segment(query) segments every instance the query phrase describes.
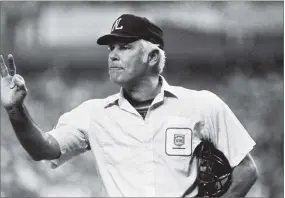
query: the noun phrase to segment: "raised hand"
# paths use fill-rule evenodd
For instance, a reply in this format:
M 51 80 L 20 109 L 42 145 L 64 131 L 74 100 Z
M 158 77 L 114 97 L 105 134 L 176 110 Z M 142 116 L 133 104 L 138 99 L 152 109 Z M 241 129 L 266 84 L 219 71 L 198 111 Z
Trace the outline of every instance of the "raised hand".
M 0 72 L 1 76 L 1 102 L 4 108 L 9 109 L 13 108 L 14 107 L 21 106 L 27 93 L 27 89 L 24 80 L 20 75 L 16 74 L 16 68 L 14 60 L 12 55 L 10 53 L 7 60 L 8 64 L 8 69 L 7 67 L 4 60 L 2 55 L 0 55 L 0 62 L 1 68 Z

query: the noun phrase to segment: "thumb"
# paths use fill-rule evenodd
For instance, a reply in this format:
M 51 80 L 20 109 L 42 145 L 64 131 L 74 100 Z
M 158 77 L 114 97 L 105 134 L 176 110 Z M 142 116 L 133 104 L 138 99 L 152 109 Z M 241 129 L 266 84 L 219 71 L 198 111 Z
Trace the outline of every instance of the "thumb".
M 13 89 L 16 85 L 17 89 L 23 90 L 26 90 L 25 81 L 20 75 L 16 74 L 12 79 L 12 82 L 10 86 L 10 89 Z

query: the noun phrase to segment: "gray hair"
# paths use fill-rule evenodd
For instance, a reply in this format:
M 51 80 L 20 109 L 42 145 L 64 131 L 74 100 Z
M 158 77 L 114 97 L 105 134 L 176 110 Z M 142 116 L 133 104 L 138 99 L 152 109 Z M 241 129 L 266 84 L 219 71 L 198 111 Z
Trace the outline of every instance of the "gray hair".
M 159 74 L 161 74 L 162 73 L 165 66 L 166 57 L 165 52 L 165 51 L 160 48 L 158 44 L 154 44 L 150 42 L 143 39 L 138 40 L 138 41 L 143 47 L 143 57 L 142 57 L 144 62 L 146 62 L 148 57 L 149 52 L 151 52 L 153 50 L 158 50 L 159 52 L 159 61 L 157 65 L 157 70 L 155 71 Z

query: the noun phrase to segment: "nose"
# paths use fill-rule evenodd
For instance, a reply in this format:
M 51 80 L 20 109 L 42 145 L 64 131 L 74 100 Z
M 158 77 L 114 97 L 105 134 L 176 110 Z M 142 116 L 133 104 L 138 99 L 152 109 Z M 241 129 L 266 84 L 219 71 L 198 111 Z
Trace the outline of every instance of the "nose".
M 117 53 L 117 49 L 115 48 L 111 51 L 110 51 L 109 55 L 109 59 L 112 61 L 116 61 L 119 60 L 118 54 Z

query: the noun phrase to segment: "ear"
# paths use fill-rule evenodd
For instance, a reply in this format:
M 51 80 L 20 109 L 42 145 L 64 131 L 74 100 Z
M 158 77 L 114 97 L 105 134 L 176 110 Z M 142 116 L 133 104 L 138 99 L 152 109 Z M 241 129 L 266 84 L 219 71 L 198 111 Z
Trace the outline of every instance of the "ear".
M 159 59 L 159 50 L 155 49 L 151 51 L 148 56 L 148 63 L 150 66 L 154 66 L 158 63 Z

